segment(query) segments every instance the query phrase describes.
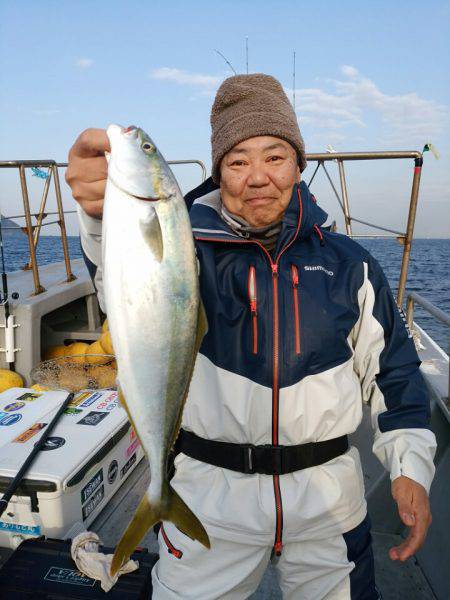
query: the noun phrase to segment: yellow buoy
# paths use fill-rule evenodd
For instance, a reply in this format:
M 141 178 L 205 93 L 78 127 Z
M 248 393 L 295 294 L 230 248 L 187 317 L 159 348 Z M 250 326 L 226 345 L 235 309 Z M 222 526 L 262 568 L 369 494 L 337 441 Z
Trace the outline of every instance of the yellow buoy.
M 48 360 L 57 358 L 65 356 L 67 349 L 67 347 L 63 345 L 59 345 L 55 346 L 50 346 L 50 347 L 46 349 L 44 356 L 44 360 Z
M 101 345 L 99 339 L 91 344 L 89 346 L 86 352 L 86 359 L 89 364 L 98 365 L 105 364 L 111 360 L 110 357 L 105 357 L 105 351 Z
M 80 364 L 84 364 L 86 362 L 86 358 L 84 356 L 89 348 L 89 344 L 82 342 L 76 342 L 71 344 L 67 347 L 66 356 L 72 362 Z
M 112 344 L 110 333 L 108 330 L 101 335 L 99 341 L 104 351 L 104 353 L 113 355 L 114 354 L 114 350 Z
M 0 393 L 8 389 L 15 387 L 24 387 L 24 382 L 22 377 L 15 372 L 7 369 L 0 369 Z

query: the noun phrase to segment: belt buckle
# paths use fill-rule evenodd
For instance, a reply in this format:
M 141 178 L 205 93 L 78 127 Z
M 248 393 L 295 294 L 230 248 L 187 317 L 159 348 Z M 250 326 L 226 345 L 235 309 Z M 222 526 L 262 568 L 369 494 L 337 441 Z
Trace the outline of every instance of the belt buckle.
M 254 451 L 253 456 L 254 460 L 253 463 L 254 472 L 269 475 L 279 475 L 283 473 L 283 446 L 266 444 L 253 447 Z

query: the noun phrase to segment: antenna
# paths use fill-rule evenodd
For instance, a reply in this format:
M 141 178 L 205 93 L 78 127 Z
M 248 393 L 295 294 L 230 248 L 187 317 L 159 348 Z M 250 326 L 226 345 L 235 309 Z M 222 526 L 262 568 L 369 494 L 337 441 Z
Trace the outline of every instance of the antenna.
M 245 39 L 246 41 L 246 72 L 248 75 L 248 37 L 247 35 Z
M 226 63 L 231 69 L 233 71 L 234 75 L 237 75 L 237 73 L 234 68 L 230 62 L 219 50 L 215 49 L 215 52 L 220 56 L 221 56 Z
M 294 50 L 293 55 L 293 107 L 295 113 L 296 103 L 296 57 L 296 53 Z

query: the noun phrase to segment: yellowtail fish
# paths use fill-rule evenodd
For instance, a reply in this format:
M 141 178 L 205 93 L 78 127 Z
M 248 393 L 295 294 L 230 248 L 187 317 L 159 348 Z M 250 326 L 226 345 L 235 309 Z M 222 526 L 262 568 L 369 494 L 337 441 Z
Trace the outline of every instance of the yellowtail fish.
M 150 485 L 117 547 L 110 571 L 114 575 L 127 560 L 149 528 L 159 521 L 169 520 L 187 535 L 209 548 L 210 542 L 204 527 L 170 485 L 167 479 L 167 459 L 180 427 L 182 412 L 199 346 L 207 328 L 199 293 L 198 272 L 191 227 L 185 203 L 173 174 L 153 142 L 144 131 L 133 126 L 125 129 L 113 124 L 107 130 L 111 146 L 104 206 L 102 241 L 105 298 L 109 328 L 117 361 L 121 399 L 150 463 Z

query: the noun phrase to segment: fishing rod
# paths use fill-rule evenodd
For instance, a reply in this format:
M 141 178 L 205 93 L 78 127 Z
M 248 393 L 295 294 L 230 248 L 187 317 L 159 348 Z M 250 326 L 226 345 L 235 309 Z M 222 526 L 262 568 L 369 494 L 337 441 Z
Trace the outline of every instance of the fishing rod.
M 9 300 L 8 287 L 7 276 L 5 267 L 4 250 L 2 228 L 2 223 L 3 217 L 0 212 L 0 248 L 2 271 L 2 288 L 3 294 L 1 298 L 1 303 L 4 307 L 5 317 L 5 326 L 10 315 L 9 308 Z
M 44 431 L 41 437 L 22 465 L 14 478 L 5 491 L 0 501 L 0 518 L 6 509 L 11 498 L 14 494 L 21 483 L 25 474 L 34 460 L 37 454 L 41 451 L 47 440 L 50 434 L 56 425 L 61 416 L 74 397 L 74 393 L 70 392 L 67 396 L 55 415 Z

